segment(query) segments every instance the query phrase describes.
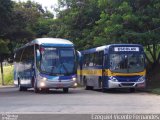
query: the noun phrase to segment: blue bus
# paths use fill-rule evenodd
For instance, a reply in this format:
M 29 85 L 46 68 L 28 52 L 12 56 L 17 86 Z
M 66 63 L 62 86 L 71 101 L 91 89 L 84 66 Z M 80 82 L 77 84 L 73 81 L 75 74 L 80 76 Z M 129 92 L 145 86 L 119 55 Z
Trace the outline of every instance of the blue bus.
M 145 62 L 145 56 L 144 51 L 142 46 L 138 44 L 109 44 L 111 45 L 107 45 L 94 48 L 82 51 L 80 51 L 82 57 L 77 71 L 78 77 L 78 82 L 86 87 L 86 89 L 102 89 L 104 92 L 106 89 L 115 88 L 126 88 L 130 90 L 130 92 L 134 92 L 136 88 L 145 88 L 145 83 L 146 79 L 145 77 L 146 73 Z
M 67 40 L 58 38 L 37 38 L 20 48 L 15 50 L 14 59 L 14 84 L 19 87 L 19 91 L 25 91 L 29 88 L 34 88 L 35 93 L 45 90 L 45 91 L 50 89 L 51 88 L 59 89 L 61 88 L 66 94 L 69 90 L 69 88 L 75 88 L 77 85 L 76 71 L 77 63 L 76 52 L 73 43 Z

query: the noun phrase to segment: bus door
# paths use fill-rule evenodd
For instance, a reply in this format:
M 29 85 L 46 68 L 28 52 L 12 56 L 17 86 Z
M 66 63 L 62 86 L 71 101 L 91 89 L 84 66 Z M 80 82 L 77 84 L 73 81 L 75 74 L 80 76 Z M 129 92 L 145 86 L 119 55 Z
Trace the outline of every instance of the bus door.
M 103 60 L 102 74 L 102 88 L 106 88 L 108 85 L 108 70 L 107 72 L 108 66 L 108 54 L 104 53 Z

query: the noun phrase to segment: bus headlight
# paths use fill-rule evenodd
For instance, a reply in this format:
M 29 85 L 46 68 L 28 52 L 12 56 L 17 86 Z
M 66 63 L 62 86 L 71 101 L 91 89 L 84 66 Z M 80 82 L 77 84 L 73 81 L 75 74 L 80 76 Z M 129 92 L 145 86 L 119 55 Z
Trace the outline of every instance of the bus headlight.
M 115 82 L 119 82 L 118 81 L 115 77 L 111 76 L 112 77 L 109 77 L 111 81 Z
M 44 87 L 45 85 L 44 81 L 43 83 L 42 81 L 40 84 L 41 87 Z
M 77 87 L 78 84 L 76 83 L 74 83 L 74 87 Z
M 77 81 L 76 80 L 75 76 L 74 78 L 72 78 L 73 81 Z
M 39 80 L 44 81 L 48 80 L 47 79 L 46 77 L 39 76 Z
M 44 77 L 43 76 L 42 80 L 45 81 L 48 79 Z
M 145 81 L 145 76 L 143 76 L 139 78 L 137 82 L 141 82 Z

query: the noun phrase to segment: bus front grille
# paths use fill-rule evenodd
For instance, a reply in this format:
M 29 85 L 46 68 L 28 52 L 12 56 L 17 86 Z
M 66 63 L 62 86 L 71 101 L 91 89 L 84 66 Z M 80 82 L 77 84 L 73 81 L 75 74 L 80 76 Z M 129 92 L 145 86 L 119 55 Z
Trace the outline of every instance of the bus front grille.
M 133 86 L 135 84 L 133 83 L 121 83 L 122 86 Z

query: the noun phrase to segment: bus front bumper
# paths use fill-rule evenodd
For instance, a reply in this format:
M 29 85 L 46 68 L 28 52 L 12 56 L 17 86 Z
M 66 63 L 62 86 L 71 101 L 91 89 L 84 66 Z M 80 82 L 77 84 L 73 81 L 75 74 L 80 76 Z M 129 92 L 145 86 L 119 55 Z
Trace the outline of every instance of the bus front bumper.
M 77 82 L 75 81 L 70 80 L 56 81 L 52 81 L 46 80 L 48 81 L 38 81 L 37 86 L 39 88 L 53 88 L 57 89 L 62 88 L 76 88 L 77 86 Z
M 146 85 L 145 82 L 114 82 L 111 80 L 109 80 L 108 83 L 108 88 L 145 88 Z

